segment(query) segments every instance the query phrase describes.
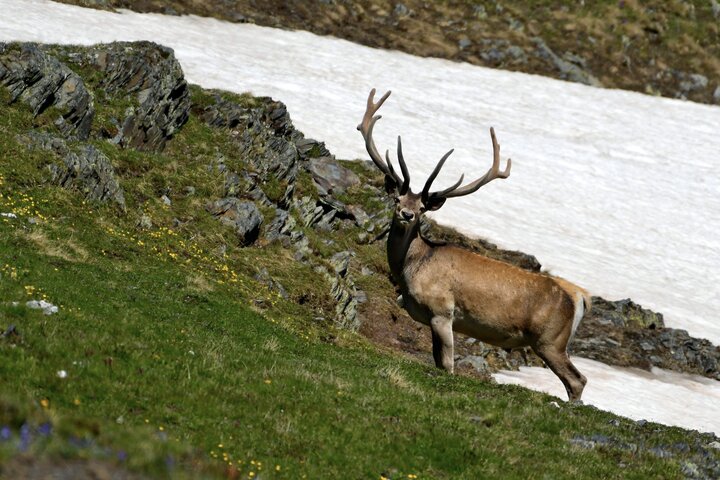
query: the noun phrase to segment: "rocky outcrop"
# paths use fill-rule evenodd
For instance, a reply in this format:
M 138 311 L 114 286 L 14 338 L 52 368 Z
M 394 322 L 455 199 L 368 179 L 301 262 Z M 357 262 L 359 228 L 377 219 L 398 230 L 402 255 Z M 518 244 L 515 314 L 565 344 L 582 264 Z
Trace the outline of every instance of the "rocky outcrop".
M 64 137 L 86 140 L 90 136 L 95 112 L 89 86 L 77 72 L 86 72 L 89 68 L 100 73 L 90 80 L 105 100 L 110 99 L 116 104 L 124 105 L 123 110 L 107 120 L 109 125 L 100 125 L 99 135 L 109 138 L 123 147 L 146 151 L 161 151 L 170 137 L 187 121 L 191 104 L 189 88 L 172 50 L 150 42 L 116 42 L 82 49 L 64 46 L 39 46 L 35 44 L 0 44 L 0 84 L 9 89 L 11 102 L 19 99 L 28 104 L 36 116 L 48 111 L 55 126 Z
M 52 163 L 48 166 L 52 182 L 65 188 L 77 190 L 83 193 L 87 200 L 114 203 L 121 211 L 125 211 L 126 207 L 124 193 L 116 177 L 114 169 L 109 159 L 100 151 L 92 145 L 86 144 L 70 147 L 64 140 L 48 134 L 32 132 L 19 139 L 31 148 L 37 148 L 51 152 L 61 159 L 61 164 Z
M 21 101 L 29 106 L 35 116 L 47 113 L 55 126 L 62 135 L 83 140 L 88 138 L 94 115 L 94 108 L 92 98 L 81 78 L 56 58 L 44 52 L 36 44 L 10 44 L 0 43 L 0 86 L 8 88 L 10 96 L 10 102 Z
M 115 42 L 115 43 L 93 47 L 84 55 L 70 57 L 77 62 L 91 65 L 102 73 L 101 87 L 110 95 L 129 98 L 133 100 L 126 110 L 114 139 L 120 146 L 146 151 L 161 151 L 170 137 L 187 121 L 191 104 L 189 89 L 181 68 L 175 57 L 172 49 L 149 42 Z
M 643 308 L 628 300 L 611 302 L 595 296 L 593 308 L 581 323 L 570 347 L 572 354 L 619 366 L 628 366 L 646 369 L 656 367 L 704 376 L 720 380 L 720 347 L 715 346 L 708 340 L 691 337 L 685 330 L 664 327 L 662 315 Z

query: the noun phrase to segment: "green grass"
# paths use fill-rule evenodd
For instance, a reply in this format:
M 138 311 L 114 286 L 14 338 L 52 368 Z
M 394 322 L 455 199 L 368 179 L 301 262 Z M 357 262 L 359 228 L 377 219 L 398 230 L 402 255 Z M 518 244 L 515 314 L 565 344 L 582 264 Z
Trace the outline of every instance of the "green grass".
M 685 430 L 620 420 L 620 427 L 608 423 L 616 416 L 587 407 L 551 404 L 551 397 L 524 389 L 446 375 L 430 366 L 378 349 L 359 337 L 314 319 L 333 310 L 325 281 L 308 266 L 292 261 L 292 252 L 277 244 L 240 248 L 232 233 L 203 210 L 204 202 L 217 196 L 222 182 L 206 168 L 219 149 L 240 166 L 243 159 L 234 157 L 226 131 L 211 130 L 193 117 L 163 154 L 136 153 L 97 142 L 121 173 L 129 208 L 124 216 L 111 207 L 87 203 L 78 192 L 68 191 L 44 183 L 48 154 L 26 149 L 15 136 L 33 123 L 27 110 L 0 106 L 0 211 L 17 213 L 17 218 L 0 218 L 0 330 L 15 324 L 20 338 L 0 338 L 0 426 L 10 425 L 16 437 L 23 422 L 37 425 L 50 420 L 56 431 L 51 438 L 35 443 L 25 455 L 55 458 L 102 458 L 155 476 L 232 476 L 236 467 L 243 477 L 282 478 L 561 478 L 672 478 L 680 475 L 678 458 L 666 459 L 609 447 L 587 450 L 571 446 L 568 440 L 579 435 L 601 434 L 648 447 L 686 441 Z M 355 244 L 358 228 L 328 233 L 307 232 L 318 246 L 324 234 L 341 248 L 352 247 L 369 264 L 379 270 L 384 260 L 381 246 Z M 263 266 L 288 289 L 290 300 L 285 300 L 252 279 Z M 26 300 L 42 298 L 61 307 L 52 317 L 24 307 Z M 177 193 L 190 184 L 196 188 L 196 196 L 172 195 L 173 205 L 166 207 L 156 200 L 163 188 Z M 14 444 L 0 441 L 0 464 L 18 454 Z M 154 227 L 146 231 L 135 226 L 140 215 L 151 216 Z M 364 278 L 370 296 L 384 283 Z M 351 191 L 348 198 L 367 202 L 360 192 Z M 77 446 L 70 438 L 87 439 L 90 446 Z M 126 461 L 116 458 L 119 451 L 128 452 Z M 176 464 L 168 471 L 167 458 Z M 185 220 L 175 227 L 173 218 Z
M 382 472 L 412 473 L 424 478 L 539 477 L 593 478 L 619 476 L 618 462 L 630 464 L 623 477 L 674 476 L 675 464 L 624 452 L 579 451 L 566 443 L 573 435 L 599 433 L 632 438 L 636 433 L 628 421 L 621 430 L 607 425 L 612 415 L 586 408 L 565 406 L 559 412 L 545 395 L 437 373 L 428 366 L 386 355 L 356 341 L 347 346 L 321 342 L 306 318 L 275 319 L 253 312 L 235 289 L 219 286 L 201 292 L 182 266 L 114 244 L 113 256 L 90 250 L 91 262 L 72 262 L 44 255 L 24 242 L 15 229 L 5 223 L 0 231 L 2 262 L 19 272 L 14 280 L 2 283 L 1 298 L 21 300 L 43 296 L 62 307 L 59 314 L 48 317 L 22 308 L 2 306 L 4 322 L 16 324 L 23 341 L 15 348 L 3 342 L 0 372 L 4 392 L 36 404 L 47 398 L 50 413 L 85 420 L 133 455 L 148 456 L 132 447 L 139 439 L 152 440 L 151 430 L 166 432 L 169 441 L 192 446 L 221 463 L 223 452 L 249 472 L 251 460 L 261 461 L 266 469 L 279 465 L 282 471 L 269 474 L 274 478 L 339 478 L 377 478 Z M 92 236 L 103 235 L 89 224 L 74 224 L 77 241 L 89 245 Z M 651 440 L 660 444 L 683 438 L 680 429 L 665 429 Z M 138 466 L 158 468 L 152 455 Z M 56 377 L 59 369 L 69 372 L 66 380 Z

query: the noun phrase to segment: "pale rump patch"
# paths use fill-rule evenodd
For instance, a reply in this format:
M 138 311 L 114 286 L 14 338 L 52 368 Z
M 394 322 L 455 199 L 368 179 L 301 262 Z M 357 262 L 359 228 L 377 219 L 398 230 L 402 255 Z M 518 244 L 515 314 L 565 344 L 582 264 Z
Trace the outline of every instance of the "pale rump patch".
M 575 304 L 575 310 L 571 332 L 570 340 L 574 337 L 574 336 L 578 326 L 584 315 L 585 311 L 585 305 L 584 296 L 581 291 L 576 292 L 574 300 Z

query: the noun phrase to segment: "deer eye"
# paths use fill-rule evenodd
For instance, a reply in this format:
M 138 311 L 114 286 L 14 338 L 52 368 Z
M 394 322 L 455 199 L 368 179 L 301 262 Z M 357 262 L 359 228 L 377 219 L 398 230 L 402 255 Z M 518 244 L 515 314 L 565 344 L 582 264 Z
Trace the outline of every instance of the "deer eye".
M 393 197 L 393 202 L 396 204 L 398 204 L 400 201 L 399 197 Z
M 423 213 L 426 212 L 426 208 L 423 206 L 421 206 L 419 210 L 421 212 L 419 213 Z

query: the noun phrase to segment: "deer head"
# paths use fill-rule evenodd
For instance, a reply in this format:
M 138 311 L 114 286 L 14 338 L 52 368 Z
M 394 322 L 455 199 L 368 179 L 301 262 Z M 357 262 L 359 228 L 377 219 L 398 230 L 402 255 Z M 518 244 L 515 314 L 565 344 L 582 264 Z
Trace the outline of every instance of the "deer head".
M 511 159 L 507 160 L 506 168 L 500 172 L 500 148 L 495 135 L 494 129 L 490 128 L 493 150 L 493 165 L 483 176 L 464 186 L 460 187 L 464 179 L 464 175 L 454 184 L 442 191 L 430 191 L 432 184 L 447 160 L 454 150 L 450 150 L 442 157 L 429 177 L 420 193 L 414 193 L 410 188 L 410 176 L 403 156 L 401 137 L 398 135 L 397 150 L 397 155 L 402 177 L 397 173 L 392 164 L 387 150 L 384 160 L 379 153 L 372 137 L 373 128 L 376 122 L 382 116 L 374 115 L 390 95 L 390 90 L 382 96 L 376 104 L 374 101 L 375 89 L 372 89 L 368 97 L 366 110 L 361 123 L 357 127 L 363 136 L 367 150 L 374 164 L 384 173 L 386 191 L 392 195 L 396 203 L 394 214 L 394 222 L 399 226 L 407 228 L 415 226 L 424 212 L 437 210 L 442 207 L 448 198 L 467 195 L 476 191 L 484 185 L 497 178 L 506 178 L 510 175 Z

